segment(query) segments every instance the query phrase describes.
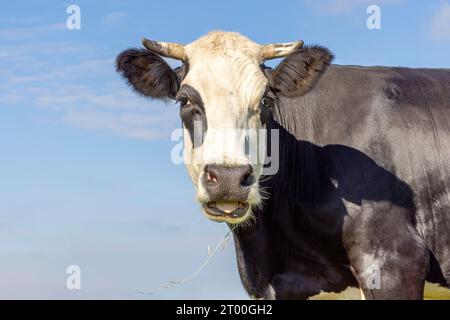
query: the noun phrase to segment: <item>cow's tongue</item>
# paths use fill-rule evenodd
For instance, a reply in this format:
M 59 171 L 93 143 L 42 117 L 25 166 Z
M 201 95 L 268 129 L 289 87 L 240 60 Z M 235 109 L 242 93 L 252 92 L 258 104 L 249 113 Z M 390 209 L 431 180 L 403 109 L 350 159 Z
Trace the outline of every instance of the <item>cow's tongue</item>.
M 214 204 L 216 204 L 216 208 L 217 208 L 223 212 L 228 213 L 230 213 L 234 211 L 239 208 L 239 202 L 235 201 L 234 202 L 226 201 L 218 201 Z

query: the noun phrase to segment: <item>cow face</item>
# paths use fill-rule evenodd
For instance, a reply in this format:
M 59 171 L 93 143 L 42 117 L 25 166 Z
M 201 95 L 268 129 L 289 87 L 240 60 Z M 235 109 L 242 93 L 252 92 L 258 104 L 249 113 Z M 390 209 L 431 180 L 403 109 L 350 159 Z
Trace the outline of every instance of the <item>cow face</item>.
M 156 42 L 144 39 L 146 50 L 130 49 L 123 52 L 117 57 L 117 69 L 128 81 L 132 88 L 140 94 L 148 97 L 164 99 L 170 98 L 178 101 L 180 105 L 180 114 L 184 129 L 184 155 L 189 174 L 197 190 L 197 197 L 207 217 L 216 221 L 223 221 L 234 224 L 249 220 L 255 207 L 261 205 L 262 197 L 258 182 L 262 172 L 264 160 L 259 155 L 265 155 L 265 144 L 258 143 L 261 138 L 261 129 L 265 128 L 264 110 L 269 109 L 276 103 L 276 97 L 266 95 L 268 91 L 287 96 L 301 95 L 310 89 L 331 60 L 331 55 L 325 48 L 315 47 L 301 49 L 302 42 L 298 42 L 261 46 L 236 33 L 213 32 L 186 46 L 170 43 Z M 287 56 L 275 69 L 264 70 L 262 63 L 265 59 Z M 160 57 L 163 56 L 183 60 L 183 66 L 174 70 Z

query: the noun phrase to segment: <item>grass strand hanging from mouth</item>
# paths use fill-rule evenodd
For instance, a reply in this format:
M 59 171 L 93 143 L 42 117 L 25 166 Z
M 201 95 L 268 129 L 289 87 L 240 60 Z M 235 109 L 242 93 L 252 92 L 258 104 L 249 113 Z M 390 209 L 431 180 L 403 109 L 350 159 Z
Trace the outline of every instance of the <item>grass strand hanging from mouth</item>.
M 211 252 L 211 246 L 208 246 L 208 257 L 200 267 L 193 273 L 187 277 L 181 280 L 172 280 L 161 286 L 152 291 L 137 291 L 137 294 L 148 295 L 153 295 L 158 292 L 162 290 L 168 289 L 176 285 L 180 285 L 192 280 L 193 279 L 202 272 L 209 263 L 216 253 L 220 248 L 224 249 L 228 243 L 231 237 L 232 233 L 237 226 L 236 224 L 229 230 L 221 240 L 214 248 Z

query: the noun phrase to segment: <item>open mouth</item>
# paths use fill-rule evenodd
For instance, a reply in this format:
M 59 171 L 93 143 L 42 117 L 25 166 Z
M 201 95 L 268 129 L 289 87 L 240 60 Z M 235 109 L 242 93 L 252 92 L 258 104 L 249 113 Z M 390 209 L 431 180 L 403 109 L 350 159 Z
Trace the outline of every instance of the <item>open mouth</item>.
M 225 221 L 231 223 L 236 223 L 245 219 L 241 219 L 246 215 L 249 210 L 249 205 L 247 202 L 239 201 L 211 201 L 202 205 L 207 216 L 211 219 L 217 221 Z

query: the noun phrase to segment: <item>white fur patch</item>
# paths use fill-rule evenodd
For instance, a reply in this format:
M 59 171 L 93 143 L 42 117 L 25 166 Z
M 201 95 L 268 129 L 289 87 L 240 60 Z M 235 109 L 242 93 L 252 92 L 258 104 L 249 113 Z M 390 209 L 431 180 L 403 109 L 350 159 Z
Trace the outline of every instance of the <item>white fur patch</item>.
M 190 85 L 198 91 L 203 101 L 207 124 L 207 131 L 201 146 L 194 148 L 190 142 L 185 143 L 185 154 L 194 159 L 202 160 L 188 164 L 188 171 L 197 187 L 197 198 L 202 201 L 208 199 L 201 185 L 201 176 L 205 164 L 214 163 L 238 165 L 251 163 L 244 151 L 245 138 L 242 133 L 246 130 L 257 130 L 261 128 L 259 117 L 259 105 L 267 84 L 267 79 L 261 69 L 258 55 L 261 49 L 260 45 L 237 33 L 223 32 L 212 32 L 185 46 L 185 50 L 189 63 L 189 70 L 182 84 Z M 249 203 L 257 202 L 261 198 L 255 184 L 251 193 L 255 199 L 249 199 Z M 253 165 L 253 170 L 257 180 L 262 172 L 262 165 Z M 185 132 L 184 138 L 185 142 L 191 140 Z

